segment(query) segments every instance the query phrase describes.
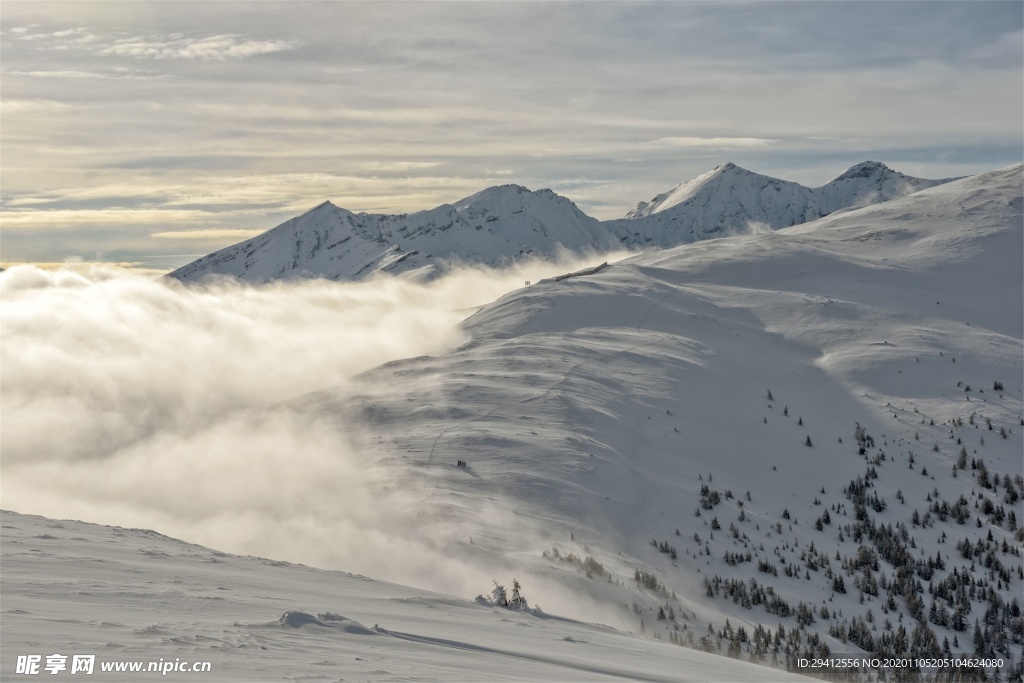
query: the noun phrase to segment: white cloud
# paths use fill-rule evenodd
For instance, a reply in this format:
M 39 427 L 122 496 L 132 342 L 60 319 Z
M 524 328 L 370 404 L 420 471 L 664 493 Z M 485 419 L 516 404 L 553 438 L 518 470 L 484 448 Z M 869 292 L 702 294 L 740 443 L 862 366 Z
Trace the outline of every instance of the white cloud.
M 431 162 L 409 161 L 395 160 L 397 161 L 366 161 L 358 164 L 359 167 L 368 171 L 381 172 L 403 172 L 434 168 L 443 165 L 443 162 Z
M 63 70 L 46 70 L 24 71 L 7 71 L 3 74 L 7 76 L 23 77 L 46 78 L 63 78 L 86 79 L 97 79 L 110 77 L 101 73 L 68 69 Z
M 462 593 L 487 585 L 490 576 L 473 576 L 434 549 L 410 550 L 421 533 L 427 543 L 441 539 L 409 519 L 413 492 L 385 494 L 376 483 L 395 472 L 352 445 L 361 435 L 357 417 L 298 410 L 290 401 L 313 391 L 335 389 L 342 398 L 370 388 L 352 376 L 393 359 L 445 352 L 467 340 L 456 324 L 477 307 L 530 280 L 578 268 L 579 263 L 525 264 L 513 270 L 464 269 L 426 285 L 399 278 L 349 284 L 312 281 L 252 287 L 229 282 L 194 288 L 85 266 L 51 272 L 20 265 L 0 274 L 0 310 L 5 332 L 0 338 L 3 471 L 0 487 L 5 508 L 59 518 L 85 518 L 95 522 L 146 527 L 231 552 L 282 558 Z
M 55 100 L 41 99 L 2 99 L 0 102 L 0 111 L 7 113 L 41 113 L 63 111 L 71 108 L 66 104 Z
M 236 34 L 222 34 L 200 37 L 174 37 L 167 39 L 161 39 L 157 37 L 137 37 L 118 40 L 97 50 L 96 54 L 103 56 L 125 56 L 139 58 L 160 59 L 219 60 L 237 59 L 294 49 L 298 46 L 294 42 L 282 40 L 257 40 L 245 39 Z
M 157 74 L 148 71 L 115 69 L 108 71 L 87 71 L 71 69 L 60 70 L 7 71 L 3 75 L 10 76 L 32 78 L 61 79 L 90 79 L 153 80 L 171 80 L 177 79 L 181 77 L 168 74 Z
M 122 199 L 126 198 L 155 199 L 165 196 L 164 188 L 144 187 L 127 183 L 113 185 L 107 185 L 92 187 L 54 190 L 30 196 L 22 196 L 9 199 L 4 202 L 4 207 L 32 207 L 48 204 L 96 200 L 108 200 L 114 198 Z
M 246 239 L 263 233 L 266 230 L 258 229 L 249 230 L 243 229 L 199 229 L 201 230 L 181 231 L 163 231 L 151 233 L 150 237 L 164 239 L 204 240 L 209 239 L 219 240 L 226 239 Z
M 209 213 L 197 210 L 175 209 L 142 209 L 109 208 L 105 209 L 59 209 L 39 211 L 25 210 L 4 210 L 2 219 L 4 229 L 19 228 L 41 228 L 92 225 L 104 226 L 122 224 L 138 225 L 153 222 L 187 222 L 192 223 L 211 220 L 215 218 Z
M 776 139 L 749 137 L 685 137 L 664 137 L 651 142 L 656 145 L 698 148 L 736 149 L 744 148 L 761 148 L 778 143 L 780 140 Z

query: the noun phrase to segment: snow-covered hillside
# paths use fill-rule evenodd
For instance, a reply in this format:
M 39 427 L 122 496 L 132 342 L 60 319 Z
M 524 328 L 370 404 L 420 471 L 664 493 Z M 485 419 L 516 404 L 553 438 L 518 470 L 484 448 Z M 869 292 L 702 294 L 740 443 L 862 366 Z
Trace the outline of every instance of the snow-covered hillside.
M 365 375 L 365 395 L 356 401 L 323 393 L 307 399 L 306 406 L 347 425 L 358 418 L 370 436 L 363 446 L 391 468 L 380 490 L 420 491 L 420 501 L 408 508 L 411 532 L 484 566 L 508 567 L 525 580 L 557 583 L 619 607 L 622 616 L 664 639 L 770 661 L 789 652 L 985 653 L 1018 663 L 1024 641 L 1021 509 L 1022 367 L 1022 166 L 1016 166 L 777 232 L 710 241 L 630 258 L 593 274 L 537 284 L 509 294 L 464 323 L 473 340 L 453 353 L 392 363 Z
M 3 512 L 2 559 L 3 622 L 0 667 L 4 681 L 32 677 L 16 675 L 19 656 L 40 656 L 37 676 L 52 680 L 124 681 L 154 678 L 170 681 L 200 680 L 241 682 L 294 680 L 567 681 L 643 680 L 648 681 L 757 681 L 794 680 L 793 675 L 645 639 L 632 634 L 534 611 L 513 611 L 340 572 L 328 572 L 286 562 L 236 556 L 181 542 L 147 530 L 110 527 Z M 95 655 L 92 674 L 71 673 L 73 655 Z M 45 668 L 51 655 L 63 655 L 66 669 L 50 674 Z M 102 668 L 138 664 L 143 668 L 134 678 L 128 671 Z M 209 671 L 181 670 L 208 661 Z M 151 662 L 159 664 L 157 671 L 146 672 Z
M 322 277 L 335 280 L 364 279 L 375 274 L 430 273 L 452 262 L 497 266 L 522 256 L 553 255 L 562 252 L 612 251 L 620 245 L 612 233 L 565 198 L 547 190 L 532 192 L 516 184 L 489 188 L 450 205 L 416 213 L 399 215 L 355 214 L 327 202 L 259 236 L 208 255 L 171 273 L 171 277 L 190 282 L 211 274 L 227 275 L 253 282 L 302 277 Z
M 867 161 L 856 165 L 821 187 L 813 188 L 747 171 L 731 163 L 727 163 L 655 197 L 649 202 L 641 202 L 620 224 L 631 236 L 627 243 L 639 246 L 669 247 L 700 240 L 750 232 L 760 229 L 778 229 L 814 220 L 845 208 L 865 206 L 897 198 L 950 181 L 914 178 L 897 172 L 878 162 Z
M 872 161 L 857 165 L 817 190 L 750 172 L 727 163 L 639 206 L 624 219 L 600 222 L 584 214 L 571 201 L 548 190 L 530 191 L 516 184 L 489 188 L 455 203 L 412 214 L 392 215 L 353 213 L 327 202 L 261 235 L 203 257 L 172 272 L 169 276 L 187 282 L 218 274 L 253 282 L 317 276 L 333 280 L 362 280 L 379 273 L 431 275 L 456 262 L 498 266 L 526 256 L 552 257 L 561 252 L 582 253 L 609 251 L 623 246 L 639 250 L 666 247 L 765 228 L 777 229 L 812 220 L 845 207 L 875 204 L 949 181 L 913 179 Z

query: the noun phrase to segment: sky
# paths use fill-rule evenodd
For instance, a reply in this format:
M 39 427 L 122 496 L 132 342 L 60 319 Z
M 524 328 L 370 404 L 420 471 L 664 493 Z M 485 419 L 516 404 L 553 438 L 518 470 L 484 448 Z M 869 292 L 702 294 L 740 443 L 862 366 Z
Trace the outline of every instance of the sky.
M 144 272 L 161 273 L 273 227 L 325 200 L 354 211 L 401 213 L 427 209 L 505 182 L 555 190 L 598 219 L 621 217 L 636 204 L 729 160 L 755 172 L 817 186 L 868 158 L 914 176 L 936 178 L 978 173 L 1020 162 L 1024 153 L 1024 6 L 1019 2 L 310 2 L 4 2 L 0 14 L 0 262 L 47 264 L 79 261 L 123 264 Z

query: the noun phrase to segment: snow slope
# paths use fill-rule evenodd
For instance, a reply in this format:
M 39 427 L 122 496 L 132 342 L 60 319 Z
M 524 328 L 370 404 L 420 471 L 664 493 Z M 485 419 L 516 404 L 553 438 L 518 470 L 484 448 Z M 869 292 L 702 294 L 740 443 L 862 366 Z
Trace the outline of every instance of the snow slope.
M 643 246 L 669 247 L 699 240 L 749 232 L 755 229 L 778 229 L 814 220 L 842 209 L 869 205 L 901 197 L 951 180 L 928 180 L 907 176 L 892 170 L 878 162 L 867 161 L 856 165 L 820 188 L 812 188 L 751 172 L 729 162 L 638 205 L 619 225 L 633 235 L 627 243 Z
M 630 258 L 594 273 L 539 284 L 508 294 L 464 323 L 474 340 L 450 354 L 391 363 L 365 375 L 365 395 L 357 401 L 322 393 L 307 399 L 307 406 L 344 424 L 358 419 L 371 436 L 364 446 L 392 469 L 387 484 L 421 494 L 407 523 L 451 552 L 488 566 L 511 566 L 534 582 L 554 582 L 621 606 L 621 616 L 660 634 L 726 653 L 735 628 L 786 627 L 792 651 L 836 651 L 931 652 L 991 651 L 1017 662 L 1024 637 L 1019 601 L 1024 575 L 1021 559 L 1022 308 L 1021 165 L 775 232 L 710 241 Z M 964 613 L 960 631 L 948 625 L 958 605 Z M 582 570 L 588 556 L 603 568 L 587 577 Z M 984 624 L 977 647 L 972 639 L 975 619 Z M 961 447 L 967 467 L 953 471 Z M 735 642 L 746 656 L 757 646 Z M 656 616 L 671 606 L 675 620 Z M 709 621 L 717 632 L 704 642 Z
M 716 680 L 751 681 L 794 680 L 793 675 L 645 639 L 624 632 L 537 612 L 511 611 L 337 571 L 330 572 L 285 562 L 231 555 L 178 541 L 150 531 L 57 520 L 2 512 L 3 622 L 0 670 L 5 681 L 31 677 L 15 675 L 18 655 L 42 655 L 40 677 L 50 680 L 133 681 L 131 673 L 100 670 L 103 664 L 130 662 L 187 663 L 210 662 L 210 672 L 137 673 L 133 680 L 281 681 L 286 680 L 434 681 L 609 680 L 659 681 Z M 52 675 L 43 668 L 52 654 L 70 656 L 96 654 L 93 675 L 63 671 Z
M 871 161 L 853 167 L 823 187 L 815 189 L 760 175 L 727 163 L 639 206 L 624 219 L 599 222 L 580 211 L 571 201 L 548 190 L 532 191 L 517 185 L 491 187 L 455 203 L 408 215 L 355 214 L 327 202 L 261 235 L 203 257 L 172 272 L 169 276 L 187 282 L 218 274 L 255 282 L 292 278 L 319 277 L 335 280 L 361 280 L 380 273 L 430 275 L 454 261 L 497 266 L 524 256 L 553 256 L 562 251 L 581 253 L 609 251 L 624 246 L 637 249 L 662 248 L 725 235 L 748 232 L 760 226 L 776 229 L 811 220 L 843 208 L 881 202 L 949 181 L 911 178 Z
M 615 249 L 619 245 L 612 233 L 565 198 L 547 190 L 532 192 L 516 184 L 489 188 L 453 204 L 407 215 L 355 214 L 327 202 L 259 236 L 208 255 L 172 272 L 169 276 L 185 281 L 194 281 L 211 274 L 227 275 L 254 282 L 286 278 L 321 277 L 337 280 L 364 279 L 378 273 L 430 273 L 452 261 L 498 266 L 520 256 L 543 255 L 553 256 L 561 250 L 580 252 Z

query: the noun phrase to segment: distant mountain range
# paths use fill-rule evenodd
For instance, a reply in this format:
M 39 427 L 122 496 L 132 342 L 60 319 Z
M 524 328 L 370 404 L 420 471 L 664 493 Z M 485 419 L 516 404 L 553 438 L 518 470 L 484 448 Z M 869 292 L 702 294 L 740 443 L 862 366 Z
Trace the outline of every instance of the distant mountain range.
M 765 228 L 774 230 L 818 219 L 842 209 L 861 207 L 905 196 L 924 189 L 949 182 L 954 179 L 930 180 L 903 175 L 878 162 L 867 161 L 856 165 L 821 187 L 813 188 L 748 171 L 729 162 L 642 203 L 617 224 L 630 233 L 629 245 L 654 246 L 665 248 L 700 240 L 750 232 Z
M 335 280 L 360 280 L 379 273 L 431 276 L 458 262 L 496 266 L 524 256 L 552 256 L 558 252 L 606 251 L 620 247 L 636 249 L 666 248 L 701 240 L 768 229 L 774 230 L 813 220 L 845 208 L 875 204 L 948 182 L 910 177 L 869 160 L 855 166 L 822 187 L 812 188 L 754 173 L 729 162 L 638 205 L 622 219 L 599 221 L 583 213 L 573 202 L 547 189 L 532 191 L 518 185 L 493 186 L 458 202 L 419 212 L 399 215 L 352 213 L 328 201 L 256 237 L 205 256 L 168 274 L 181 281 L 196 281 L 211 275 L 225 275 L 252 282 L 294 278 L 323 278 Z

